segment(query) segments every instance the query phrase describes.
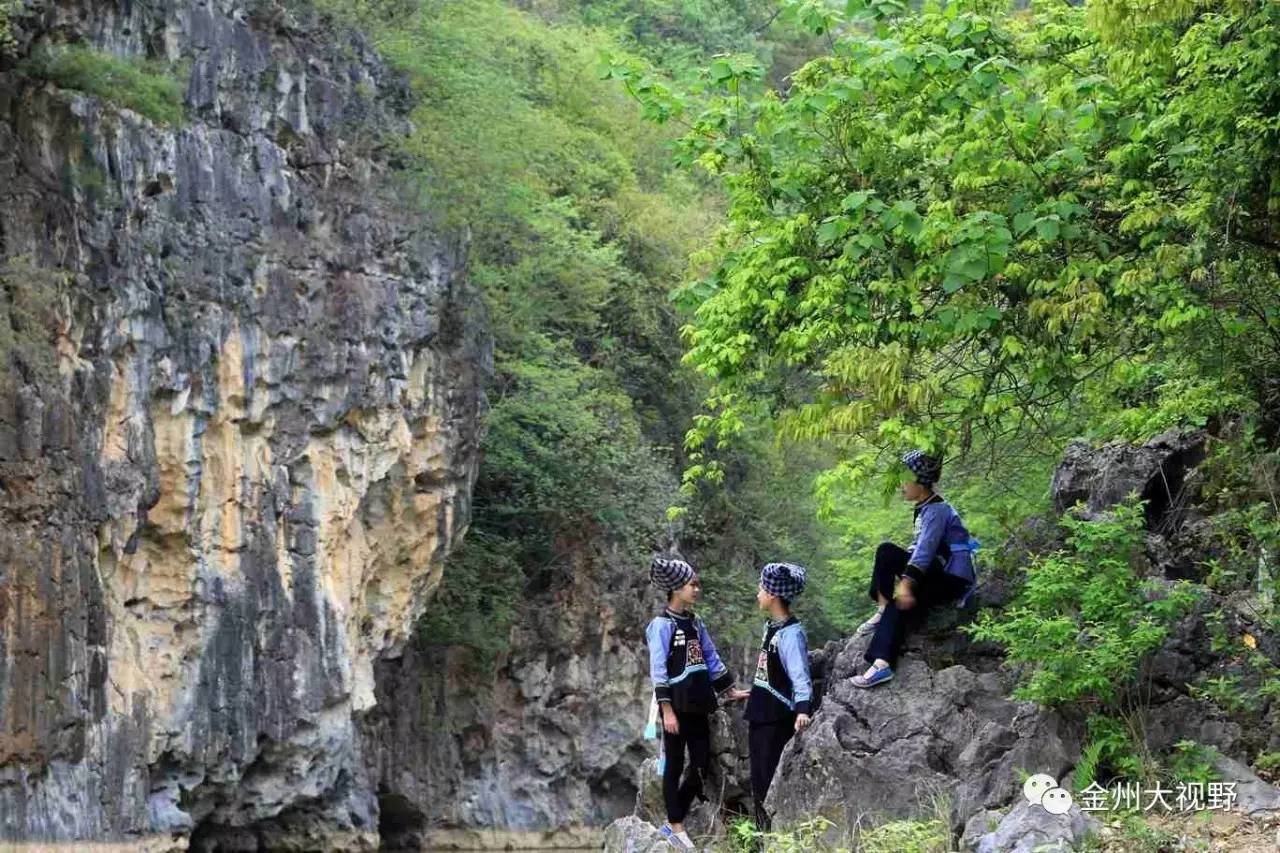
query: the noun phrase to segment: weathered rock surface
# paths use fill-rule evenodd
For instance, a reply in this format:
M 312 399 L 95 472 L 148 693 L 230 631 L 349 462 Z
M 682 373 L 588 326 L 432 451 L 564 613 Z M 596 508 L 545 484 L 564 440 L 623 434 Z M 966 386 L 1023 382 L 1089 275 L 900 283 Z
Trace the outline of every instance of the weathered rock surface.
M 1063 776 L 1079 757 L 1080 733 L 1077 725 L 1036 705 L 1007 699 L 1009 683 L 1000 673 L 977 673 L 957 665 L 936 672 L 916 658 L 903 658 L 894 681 L 869 691 L 854 687 L 849 678 L 864 667 L 860 655 L 867 638 L 850 640 L 845 649 L 856 649 L 858 654 L 842 654 L 835 666 L 823 704 L 809 729 L 792 740 L 784 755 L 769 796 L 769 806 L 779 824 L 795 823 L 820 814 L 842 827 L 917 816 L 932 811 L 934 796 L 949 797 L 953 827 L 959 828 L 978 811 L 1003 807 L 1021 795 L 1019 771 Z
M 1258 604 L 1247 591 L 1225 597 L 1203 589 L 1194 610 L 1171 627 L 1162 646 L 1147 663 L 1140 680 L 1145 691 L 1138 705 L 1145 708 L 1148 746 L 1160 752 L 1187 738 L 1231 756 L 1248 757 L 1280 748 L 1280 701 L 1255 693 L 1266 680 L 1266 668 L 1248 660 L 1280 661 L 1280 638 L 1260 615 Z M 1155 579 L 1204 579 L 1204 563 L 1218 554 L 1203 496 L 1203 471 L 1195 467 L 1205 458 L 1205 435 L 1170 432 L 1139 446 L 1117 443 L 1093 450 L 1081 442 L 1070 446 L 1054 477 L 1054 504 L 1062 510 L 1083 503 L 1087 514 L 1102 514 L 1134 492 L 1147 501 L 1146 572 Z M 1220 677 L 1237 684 L 1240 695 L 1251 699 L 1225 708 L 1194 694 L 1193 686 Z
M 1232 809 L 1252 817 L 1267 817 L 1280 815 L 1280 788 L 1261 779 L 1246 766 L 1226 756 L 1219 755 L 1214 758 L 1213 769 L 1222 781 L 1234 783 L 1234 791 L 1236 798 Z
M 657 827 L 636 816 L 627 816 L 612 823 L 606 831 L 603 849 L 604 853 L 663 853 L 674 849 L 661 835 Z
M 30 259 L 9 267 L 9 288 L 36 288 L 48 312 L 48 339 L 26 343 L 0 399 L 0 838 L 101 839 L 159 836 L 219 849 L 367 847 L 375 843 L 379 808 L 361 753 L 355 720 L 375 705 L 374 662 L 400 646 L 467 521 L 486 354 L 462 279 L 460 250 L 423 229 L 420 214 L 404 207 L 377 137 L 403 127 L 402 87 L 355 35 L 325 31 L 268 3 L 211 0 L 117 3 L 27 1 L 16 14 L 17 48 L 0 65 L 0 257 Z M 56 36 L 128 58 L 171 62 L 183 75 L 189 120 L 173 128 L 18 73 L 12 61 Z M 27 267 L 65 272 L 64 284 Z
M 1205 458 L 1205 438 L 1203 434 L 1170 431 L 1142 445 L 1117 442 L 1096 449 L 1084 442 L 1074 442 L 1067 449 L 1053 479 L 1052 488 L 1054 507 L 1059 512 L 1064 512 L 1077 504 L 1083 504 L 1087 512 L 1096 514 L 1119 504 L 1132 494 L 1147 502 L 1146 513 L 1152 527 L 1175 505 L 1188 471 Z
M 420 637 L 397 659 L 381 661 L 378 668 L 378 707 L 366 718 L 366 754 L 385 800 L 397 803 L 393 820 L 384 822 L 384 836 L 402 846 L 439 843 L 476 827 L 491 827 L 531 842 L 554 830 L 568 837 L 587 827 L 601 827 L 635 809 L 642 766 L 657 748 L 643 737 L 651 691 L 642 628 L 657 610 L 645 572 L 622 555 L 579 549 L 569 570 L 558 571 L 550 587 L 533 593 L 512 633 L 509 653 L 486 667 L 477 665 L 469 649 L 431 647 L 429 637 Z M 726 713 L 715 734 L 718 766 L 746 762 Z M 736 796 L 741 787 L 723 780 L 741 777 L 722 769 L 714 781 L 716 798 Z
M 1018 803 L 1005 814 L 982 812 L 970 819 L 962 839 L 961 848 L 979 853 L 1047 853 L 1054 851 L 1072 851 L 1097 832 L 1101 824 L 1074 804 L 1066 815 L 1054 815 L 1020 797 Z M 994 828 L 987 830 L 988 822 L 994 822 Z

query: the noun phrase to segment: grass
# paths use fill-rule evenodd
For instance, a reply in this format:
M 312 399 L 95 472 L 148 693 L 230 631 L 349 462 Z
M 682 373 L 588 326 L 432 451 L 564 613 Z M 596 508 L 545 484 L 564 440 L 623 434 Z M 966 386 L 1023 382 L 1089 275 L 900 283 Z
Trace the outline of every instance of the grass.
M 61 88 L 85 92 L 115 106 L 133 111 L 159 124 L 176 126 L 186 118 L 181 84 L 168 69 L 158 64 L 125 59 L 81 45 L 45 47 L 23 63 L 22 70 L 30 76 L 47 81 Z

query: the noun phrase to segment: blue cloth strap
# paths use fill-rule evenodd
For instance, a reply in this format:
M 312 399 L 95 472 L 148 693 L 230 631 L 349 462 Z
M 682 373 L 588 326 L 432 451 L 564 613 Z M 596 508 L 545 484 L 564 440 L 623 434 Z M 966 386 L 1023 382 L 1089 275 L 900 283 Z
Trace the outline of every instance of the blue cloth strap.
M 703 664 L 697 664 L 686 667 L 682 673 L 669 681 L 669 685 L 674 685 L 680 683 L 691 675 L 698 672 L 707 672 L 707 667 Z
M 794 710 L 796 704 L 789 698 L 784 696 L 770 685 L 767 681 L 763 681 L 759 679 L 753 679 L 754 685 L 760 687 L 768 692 L 785 705 L 789 710 Z

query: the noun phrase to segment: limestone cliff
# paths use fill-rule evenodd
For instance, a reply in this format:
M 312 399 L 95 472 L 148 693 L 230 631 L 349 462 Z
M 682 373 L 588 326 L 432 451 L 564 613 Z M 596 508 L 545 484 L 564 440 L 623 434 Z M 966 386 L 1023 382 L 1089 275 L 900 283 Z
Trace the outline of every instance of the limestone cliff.
M 469 649 L 436 647 L 429 636 L 419 636 L 400 658 L 378 663 L 378 707 L 367 718 L 368 754 L 385 795 L 385 838 L 399 849 L 415 849 L 418 843 L 532 847 L 548 844 L 588 846 L 603 825 L 633 809 L 640 766 L 653 747 L 642 739 L 649 691 L 642 627 L 655 606 L 644 574 L 625 555 L 599 548 L 577 549 L 571 570 L 560 572 L 548 590 L 526 589 L 529 598 L 512 633 L 509 652 L 498 661 L 479 661 Z
M 434 235 L 406 199 L 387 154 L 403 126 L 406 92 L 359 37 L 307 13 L 253 0 L 27 1 L 12 14 L 16 40 L 0 58 L 0 253 L 13 333 L 0 404 L 0 838 L 143 838 L 221 848 L 370 846 L 376 842 L 378 804 L 354 731 L 374 705 L 374 662 L 401 646 L 466 524 L 488 353 L 462 274 L 461 248 Z M 185 120 L 168 126 L 24 71 L 23 59 L 49 43 L 77 43 L 123 59 L 163 62 L 184 86 Z M 42 321 L 20 323 L 13 305 L 38 305 Z

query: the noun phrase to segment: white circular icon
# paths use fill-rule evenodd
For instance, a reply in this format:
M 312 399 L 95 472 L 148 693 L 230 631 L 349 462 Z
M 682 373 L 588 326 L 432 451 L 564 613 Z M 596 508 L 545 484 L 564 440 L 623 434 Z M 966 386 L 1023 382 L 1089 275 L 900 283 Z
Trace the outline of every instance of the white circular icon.
M 1058 788 L 1056 779 L 1046 774 L 1037 774 L 1028 778 L 1024 783 L 1023 790 L 1024 796 L 1031 804 L 1038 805 L 1042 803 L 1042 798 L 1047 791 Z
M 1041 804 L 1046 811 L 1055 815 L 1066 815 L 1074 802 L 1070 793 L 1063 788 L 1055 787 L 1046 792 L 1042 797 Z

